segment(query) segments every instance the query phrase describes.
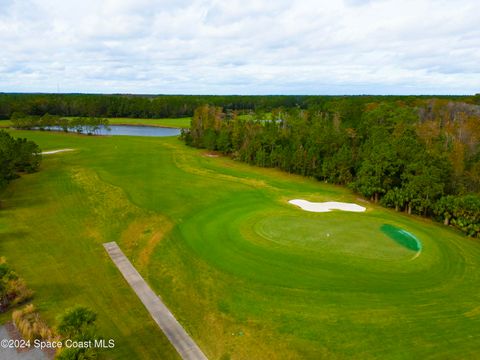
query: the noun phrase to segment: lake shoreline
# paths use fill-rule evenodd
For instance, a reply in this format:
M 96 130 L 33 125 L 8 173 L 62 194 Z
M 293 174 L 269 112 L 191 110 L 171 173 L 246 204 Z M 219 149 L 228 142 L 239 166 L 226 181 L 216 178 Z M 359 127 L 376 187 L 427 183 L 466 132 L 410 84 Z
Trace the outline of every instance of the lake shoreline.
M 81 136 L 108 136 L 106 137 L 115 136 L 129 136 L 152 137 L 162 137 L 179 136 L 181 133 L 181 128 L 143 125 L 130 125 L 116 124 L 114 125 L 108 125 L 109 131 L 104 128 L 100 130 L 101 132 L 92 133 L 80 132 L 74 130 L 66 131 L 56 128 L 36 128 L 24 129 L 12 127 L 9 127 L 5 129 L 31 131 L 46 132 L 66 134 L 71 134 Z M 153 134 L 148 132 L 149 127 Z
M 123 123 L 116 123 L 114 124 L 109 125 L 112 126 L 129 126 L 148 127 L 152 127 L 170 129 L 177 129 L 181 130 L 182 129 L 174 126 L 168 126 L 153 124 L 141 124 Z

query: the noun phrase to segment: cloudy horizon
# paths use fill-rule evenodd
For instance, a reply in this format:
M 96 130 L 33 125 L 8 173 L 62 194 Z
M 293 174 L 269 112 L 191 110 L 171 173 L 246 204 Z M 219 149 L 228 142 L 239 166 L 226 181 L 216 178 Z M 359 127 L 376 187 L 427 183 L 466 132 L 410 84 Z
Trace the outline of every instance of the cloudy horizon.
M 113 0 L 100 2 L 92 0 L 75 1 L 39 0 L 24 1 L 0 0 L 0 92 L 103 93 L 160 94 L 283 94 L 354 95 L 365 94 L 408 95 L 427 94 L 448 95 L 480 93 L 480 29 L 477 24 L 480 3 L 472 0 L 454 2 L 439 0 L 403 0 L 286 1 L 262 2 L 249 0 L 224 2 L 216 1 L 185 1 Z

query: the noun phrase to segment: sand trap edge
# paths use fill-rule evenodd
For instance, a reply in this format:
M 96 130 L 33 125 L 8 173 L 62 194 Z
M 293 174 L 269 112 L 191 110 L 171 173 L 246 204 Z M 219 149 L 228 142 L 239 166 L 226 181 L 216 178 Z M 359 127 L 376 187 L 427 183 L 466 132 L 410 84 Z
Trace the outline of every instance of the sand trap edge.
M 72 149 L 68 148 L 67 149 L 63 149 L 53 150 L 41 152 L 42 155 L 46 155 L 59 153 L 64 152 L 74 151 L 76 149 Z
M 366 211 L 366 208 L 357 204 L 353 203 L 335 202 L 311 202 L 306 200 L 300 199 L 294 199 L 287 202 L 297 206 L 306 211 L 315 212 L 329 212 L 333 210 L 338 210 L 354 212 L 362 212 Z

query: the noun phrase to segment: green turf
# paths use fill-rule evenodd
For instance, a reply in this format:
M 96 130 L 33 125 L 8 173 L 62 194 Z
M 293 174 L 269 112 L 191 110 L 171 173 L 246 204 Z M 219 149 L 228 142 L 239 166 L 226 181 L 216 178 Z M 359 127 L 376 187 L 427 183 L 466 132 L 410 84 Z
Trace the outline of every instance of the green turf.
M 175 354 L 109 260 L 101 246 L 102 242 L 115 240 L 202 348 L 210 359 L 284 359 L 288 358 L 371 359 L 475 358 L 480 347 L 480 293 L 475 290 L 480 280 L 480 244 L 441 225 L 367 204 L 365 213 L 340 212 L 309 213 L 287 203 L 296 197 L 314 201 L 335 201 L 358 202 L 355 196 L 341 187 L 332 186 L 269 169 L 259 169 L 227 159 L 204 156 L 204 151 L 188 148 L 175 138 L 94 137 L 38 132 L 12 132 L 36 140 L 43 149 L 74 148 L 78 151 L 45 156 L 41 171 L 14 181 L 2 195 L 4 208 L 0 213 L 0 249 L 36 292 L 35 301 L 47 319 L 52 320 L 59 310 L 73 303 L 86 303 L 98 312 L 102 333 L 117 340 L 118 348 L 105 354 L 115 359 L 165 358 Z M 393 240 L 381 229 L 384 224 L 406 231 L 421 240 L 422 251 L 415 259 L 413 250 Z
M 4 128 L 12 126 L 11 125 L 11 121 L 9 120 L 0 120 L 0 128 Z
M 191 117 L 185 117 L 181 118 L 163 118 L 159 119 L 141 118 L 108 118 L 111 125 L 136 125 L 157 126 L 161 127 L 182 128 L 188 128 L 190 125 Z

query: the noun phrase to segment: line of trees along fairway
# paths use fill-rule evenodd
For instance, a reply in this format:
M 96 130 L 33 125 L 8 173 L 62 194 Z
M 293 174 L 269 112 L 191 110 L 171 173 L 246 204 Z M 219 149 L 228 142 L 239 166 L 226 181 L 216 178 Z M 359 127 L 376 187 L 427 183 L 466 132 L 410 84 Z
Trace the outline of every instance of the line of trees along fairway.
M 321 181 L 346 185 L 371 200 L 400 211 L 433 217 L 455 226 L 472 236 L 480 236 L 480 110 L 480 106 L 446 99 L 417 99 L 410 102 L 343 102 L 331 103 L 329 107 L 311 106 L 308 110 L 297 108 L 272 110 L 271 116 L 253 116 L 251 120 L 246 120 L 235 112 L 225 111 L 221 108 L 207 105 L 196 108 L 190 129 L 183 131 L 182 136 L 186 143 L 193 146 L 222 152 L 247 163 L 265 167 L 275 167 L 293 173 L 314 177 Z
M 89 117 L 80 117 L 69 119 L 55 115 L 45 114 L 43 116 L 25 115 L 26 114 L 15 112 L 17 113 L 12 114 L 11 121 L 13 127 L 17 129 L 24 129 L 28 130 L 33 129 L 45 130 L 48 129 L 61 130 L 65 132 L 73 132 L 89 134 L 89 135 L 98 134 L 101 128 L 109 129 L 109 120 L 105 118 Z
M 359 109 L 359 105 L 375 102 L 394 102 L 399 100 L 408 103 L 424 98 L 419 96 L 287 96 L 280 95 L 260 96 L 232 96 L 182 95 L 121 95 L 77 94 L 18 94 L 0 93 L 0 119 L 8 119 L 16 112 L 32 115 L 41 116 L 48 113 L 54 115 L 72 117 L 121 117 L 144 118 L 170 118 L 192 116 L 195 108 L 204 104 L 221 107 L 226 110 L 245 111 L 249 110 L 260 111 L 270 111 L 275 108 L 282 107 L 286 108 L 297 107 L 304 109 L 314 106 L 325 110 L 337 107 L 339 112 L 349 112 L 354 117 L 354 112 Z M 451 99 L 480 104 L 480 95 L 474 96 L 444 96 L 443 99 Z

